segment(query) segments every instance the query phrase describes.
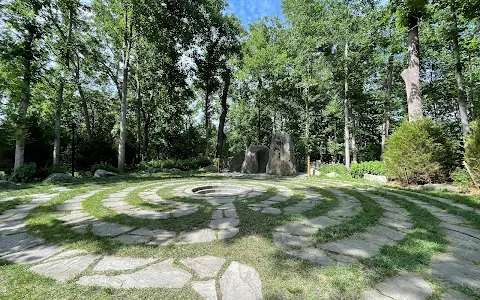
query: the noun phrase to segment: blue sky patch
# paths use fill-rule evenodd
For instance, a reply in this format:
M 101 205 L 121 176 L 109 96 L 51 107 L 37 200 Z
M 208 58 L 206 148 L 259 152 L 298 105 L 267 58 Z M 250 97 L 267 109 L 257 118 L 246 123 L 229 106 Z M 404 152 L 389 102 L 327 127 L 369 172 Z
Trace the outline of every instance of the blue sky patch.
M 227 13 L 234 13 L 242 22 L 246 28 L 250 23 L 255 22 L 259 18 L 266 16 L 276 15 L 282 18 L 281 0 L 228 0 L 229 6 L 226 10 Z

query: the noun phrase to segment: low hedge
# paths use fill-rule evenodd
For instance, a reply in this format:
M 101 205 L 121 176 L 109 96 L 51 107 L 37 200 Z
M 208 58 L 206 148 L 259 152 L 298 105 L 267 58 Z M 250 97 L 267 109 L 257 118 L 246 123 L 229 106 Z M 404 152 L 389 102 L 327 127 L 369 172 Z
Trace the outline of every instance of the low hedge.
M 351 165 L 350 168 L 350 175 L 354 178 L 363 178 L 364 174 L 381 175 L 385 176 L 386 174 L 386 170 L 385 165 L 383 162 L 379 161 L 365 161 L 367 162 L 356 163 Z

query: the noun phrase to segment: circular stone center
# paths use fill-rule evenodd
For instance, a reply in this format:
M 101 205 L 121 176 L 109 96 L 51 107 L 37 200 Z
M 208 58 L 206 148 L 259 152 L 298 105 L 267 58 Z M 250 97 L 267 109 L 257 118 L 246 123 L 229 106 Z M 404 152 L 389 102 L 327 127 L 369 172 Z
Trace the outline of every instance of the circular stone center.
M 196 195 L 209 197 L 236 196 L 250 191 L 250 188 L 242 186 L 226 185 L 206 185 L 204 186 L 196 187 L 191 189 L 192 193 Z

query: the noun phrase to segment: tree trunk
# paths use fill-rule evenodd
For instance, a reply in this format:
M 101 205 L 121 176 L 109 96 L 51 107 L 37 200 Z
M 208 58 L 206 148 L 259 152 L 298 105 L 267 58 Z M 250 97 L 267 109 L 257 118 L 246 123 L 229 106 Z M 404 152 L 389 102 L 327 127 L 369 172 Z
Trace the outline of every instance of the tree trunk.
M 453 52 L 455 60 L 456 69 L 455 70 L 455 76 L 457 84 L 457 97 L 459 108 L 459 114 L 461 123 L 462 135 L 465 136 L 469 133 L 469 128 L 465 93 L 465 89 L 463 84 L 462 69 L 462 65 L 460 57 L 460 53 L 458 37 L 457 17 L 457 13 L 454 7 L 452 7 L 453 23 L 452 34 L 453 42 Z
M 135 77 L 136 79 L 136 87 L 137 91 L 136 96 L 136 119 L 137 139 L 137 158 L 138 162 L 140 161 L 141 157 L 141 107 L 141 97 L 140 82 L 139 77 L 137 72 Z
M 130 50 L 131 46 L 131 33 L 132 27 L 131 20 L 128 24 L 128 13 L 127 8 L 125 8 L 124 15 L 125 26 L 124 29 L 124 43 L 123 66 L 123 77 L 121 97 L 121 108 L 120 131 L 120 137 L 118 153 L 118 169 L 121 174 L 124 170 L 125 163 L 125 159 L 127 132 L 127 122 L 126 118 L 127 110 L 127 94 L 128 82 Z
M 352 161 L 353 163 L 357 163 L 358 161 L 358 151 L 356 143 L 355 132 L 355 123 L 353 119 L 352 108 L 350 108 L 350 123 L 352 128 L 351 133 L 351 143 Z
M 89 112 L 87 103 L 86 98 L 84 94 L 82 86 L 80 82 L 80 58 L 78 58 L 75 75 L 75 78 L 78 91 L 82 102 L 82 106 L 84 114 L 85 124 L 86 122 L 87 138 L 87 139 L 90 143 L 92 139 L 92 132 L 91 128 Z
M 218 129 L 217 146 L 217 153 L 216 157 L 220 159 L 223 153 L 223 147 L 225 134 L 224 133 L 224 127 L 227 114 L 228 110 L 227 101 L 229 87 L 231 78 L 230 79 L 230 74 L 226 74 L 224 77 L 224 85 L 222 94 L 221 99 L 221 103 L 222 111 L 220 117 Z
M 209 123 L 210 115 L 209 94 L 210 92 L 208 88 L 207 88 L 205 92 L 205 108 L 204 106 L 205 112 L 205 140 L 206 138 L 205 145 L 206 143 L 205 150 L 205 157 L 208 157 L 209 153 L 209 137 L 210 139 L 209 132 Z
M 143 132 L 143 136 L 142 155 L 142 160 L 148 160 L 148 152 L 149 136 L 149 132 L 150 120 L 149 116 L 147 119 L 145 112 L 143 112 L 144 121 Z
M 391 97 L 392 88 L 393 66 L 393 55 L 390 55 L 388 64 L 387 68 L 386 89 L 386 95 L 385 100 L 383 104 L 383 119 L 382 132 L 381 149 L 382 157 L 386 147 L 386 142 L 388 137 L 389 131 L 389 105 Z
M 70 46 L 72 37 L 73 19 L 73 8 L 69 8 L 69 18 L 68 33 L 66 42 L 67 44 L 67 48 L 65 54 L 65 69 L 61 73 L 60 83 L 57 95 L 56 111 L 55 116 L 55 129 L 54 140 L 53 161 L 53 165 L 58 165 L 60 162 L 60 152 L 61 144 L 60 146 L 61 132 L 61 120 L 63 100 L 63 96 L 65 81 L 65 74 L 70 73 L 66 71 L 68 71 L 70 63 Z
M 422 119 L 423 117 L 423 109 L 421 96 L 420 77 L 419 73 L 420 71 L 419 45 L 418 18 L 410 15 L 408 25 L 409 29 L 408 34 L 408 42 L 407 40 L 408 48 L 408 68 L 404 70 L 401 74 L 406 86 L 407 101 L 408 107 L 408 119 L 410 122 Z
M 350 134 L 349 129 L 350 125 L 349 123 L 350 115 L 349 111 L 348 88 L 348 67 L 347 63 L 348 53 L 348 41 L 345 44 L 345 51 L 344 53 L 345 57 L 344 70 L 345 74 L 344 91 L 344 123 L 345 121 L 344 131 L 345 156 L 344 160 L 347 171 L 350 167 L 350 137 L 349 139 Z

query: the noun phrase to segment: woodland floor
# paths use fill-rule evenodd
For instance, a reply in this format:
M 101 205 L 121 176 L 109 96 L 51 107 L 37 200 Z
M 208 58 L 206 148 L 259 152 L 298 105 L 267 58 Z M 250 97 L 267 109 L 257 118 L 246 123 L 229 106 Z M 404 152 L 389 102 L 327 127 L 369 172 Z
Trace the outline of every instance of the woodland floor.
M 358 182 L 310 178 L 273 179 L 262 177 L 237 177 L 206 174 L 173 175 L 169 174 L 154 174 L 81 181 L 68 184 L 37 184 L 0 192 L 0 299 L 262 299 L 470 299 L 480 299 L 480 204 L 475 198 L 454 194 L 417 191 Z M 217 194 L 199 194 L 194 191 L 203 186 Z

